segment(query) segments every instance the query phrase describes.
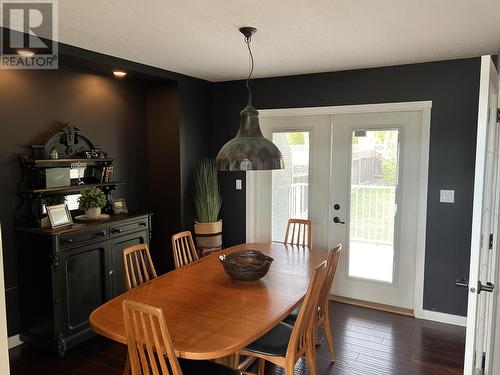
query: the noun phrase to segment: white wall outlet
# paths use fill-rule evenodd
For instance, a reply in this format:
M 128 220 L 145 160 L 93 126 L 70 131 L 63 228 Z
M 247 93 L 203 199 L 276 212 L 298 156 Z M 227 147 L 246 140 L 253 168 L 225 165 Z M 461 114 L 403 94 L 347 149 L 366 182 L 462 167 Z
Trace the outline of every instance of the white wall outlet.
M 242 190 L 242 180 L 240 179 L 236 179 L 235 182 L 235 186 L 236 190 Z
M 454 203 L 454 195 L 455 191 L 453 190 L 440 190 L 440 202 L 445 203 Z

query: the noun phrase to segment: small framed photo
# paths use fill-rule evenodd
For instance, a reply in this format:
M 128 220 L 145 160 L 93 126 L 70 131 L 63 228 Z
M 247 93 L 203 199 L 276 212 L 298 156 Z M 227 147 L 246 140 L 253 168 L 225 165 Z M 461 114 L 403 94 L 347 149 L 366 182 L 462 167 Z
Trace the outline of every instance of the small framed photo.
M 128 210 L 125 199 L 123 198 L 119 198 L 121 199 L 116 199 L 112 201 L 112 205 L 113 213 L 116 214 L 128 213 Z
M 72 225 L 73 223 L 72 217 L 70 212 L 66 204 L 57 204 L 59 205 L 46 206 L 46 208 L 51 228 L 57 228 Z

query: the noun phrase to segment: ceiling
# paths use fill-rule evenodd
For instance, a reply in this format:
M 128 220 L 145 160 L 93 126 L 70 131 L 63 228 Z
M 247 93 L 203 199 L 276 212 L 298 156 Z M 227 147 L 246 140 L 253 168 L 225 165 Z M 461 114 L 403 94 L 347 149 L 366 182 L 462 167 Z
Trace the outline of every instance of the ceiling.
M 212 81 L 220 81 L 244 78 L 247 73 L 248 55 L 238 27 L 248 25 L 258 28 L 252 44 L 256 62 L 255 77 L 264 77 L 393 65 L 469 57 L 496 53 L 500 47 L 500 0 L 258 0 L 248 1 L 226 0 L 61 0 L 59 4 L 59 40 L 65 43 Z

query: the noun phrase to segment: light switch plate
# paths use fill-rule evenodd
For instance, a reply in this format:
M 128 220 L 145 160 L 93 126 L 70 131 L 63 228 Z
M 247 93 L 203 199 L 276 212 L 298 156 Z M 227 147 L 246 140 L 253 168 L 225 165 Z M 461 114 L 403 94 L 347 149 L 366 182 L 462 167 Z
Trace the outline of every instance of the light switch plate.
M 235 185 L 236 190 L 242 190 L 242 180 L 240 179 L 236 179 L 235 182 L 236 182 Z
M 453 190 L 440 190 L 440 202 L 445 203 L 454 203 L 454 195 L 455 191 Z

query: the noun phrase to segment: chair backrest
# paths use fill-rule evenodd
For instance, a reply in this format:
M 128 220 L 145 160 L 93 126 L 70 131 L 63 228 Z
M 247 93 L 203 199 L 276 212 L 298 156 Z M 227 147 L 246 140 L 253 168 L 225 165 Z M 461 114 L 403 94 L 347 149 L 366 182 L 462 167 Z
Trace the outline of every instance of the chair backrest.
M 318 302 L 321 289 L 321 285 L 323 285 L 327 270 L 326 266 L 328 261 L 324 261 L 314 269 L 303 303 L 296 321 L 293 328 L 286 355 L 287 361 L 289 360 L 295 363 L 296 358 L 301 357 L 306 349 L 307 345 L 314 345 L 315 339 L 316 318 Z
M 319 312 L 321 318 L 322 313 L 323 314 L 328 312 L 328 306 L 331 288 L 332 286 L 336 271 L 340 258 L 342 250 L 342 244 L 338 244 L 334 249 L 330 250 L 328 255 L 327 262 L 327 269 L 325 279 L 323 285 L 322 285 L 318 302 L 319 308 Z
M 289 219 L 285 235 L 284 243 L 287 244 L 304 246 L 311 247 L 312 245 L 311 222 L 310 220 L 296 219 Z
M 123 302 L 123 312 L 130 364 L 132 375 L 147 375 L 151 374 L 174 375 L 183 375 L 173 347 L 162 309 L 148 305 L 128 300 L 123 301 Z M 170 366 L 166 365 L 168 359 Z
M 174 259 L 175 267 L 178 268 L 190 263 L 194 261 L 199 259 L 197 251 L 193 241 L 192 236 L 190 231 L 183 231 L 172 236 L 172 244 Z
M 139 244 L 123 249 L 123 260 L 125 279 L 127 290 L 129 290 L 138 286 L 157 277 L 154 265 L 151 258 L 148 246 L 145 244 Z

